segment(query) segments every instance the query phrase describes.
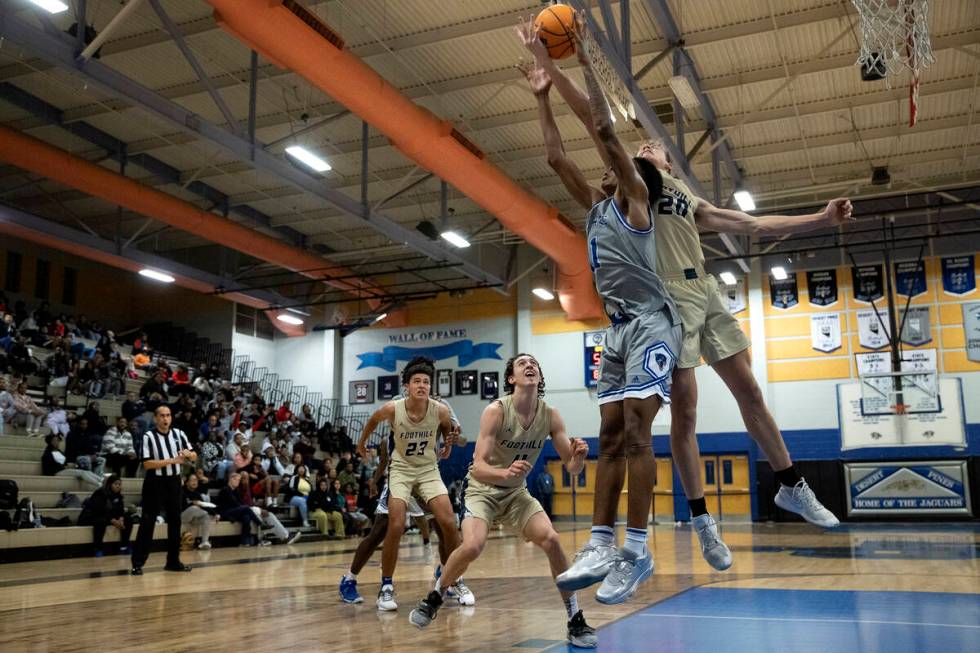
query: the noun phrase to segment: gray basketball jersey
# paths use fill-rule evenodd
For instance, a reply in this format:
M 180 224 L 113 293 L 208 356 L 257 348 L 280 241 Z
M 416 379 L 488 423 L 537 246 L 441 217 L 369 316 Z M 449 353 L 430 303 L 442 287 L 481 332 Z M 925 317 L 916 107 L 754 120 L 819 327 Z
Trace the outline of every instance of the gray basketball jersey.
M 633 228 L 617 207 L 613 196 L 595 204 L 589 212 L 587 224 L 588 253 L 595 284 L 609 318 L 615 323 L 627 321 L 637 316 L 654 312 L 662 308 L 667 300 L 667 293 L 660 278 L 656 275 L 656 245 L 652 214 L 650 228 L 643 230 Z

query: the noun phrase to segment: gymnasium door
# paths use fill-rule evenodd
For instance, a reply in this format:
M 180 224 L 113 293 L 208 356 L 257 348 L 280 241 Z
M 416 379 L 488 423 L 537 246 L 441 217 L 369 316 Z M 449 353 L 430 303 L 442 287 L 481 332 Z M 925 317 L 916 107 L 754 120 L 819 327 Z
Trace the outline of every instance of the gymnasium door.
M 707 510 L 717 517 L 739 517 L 751 519 L 751 494 L 748 456 L 735 454 L 702 456 L 702 478 L 704 485 Z

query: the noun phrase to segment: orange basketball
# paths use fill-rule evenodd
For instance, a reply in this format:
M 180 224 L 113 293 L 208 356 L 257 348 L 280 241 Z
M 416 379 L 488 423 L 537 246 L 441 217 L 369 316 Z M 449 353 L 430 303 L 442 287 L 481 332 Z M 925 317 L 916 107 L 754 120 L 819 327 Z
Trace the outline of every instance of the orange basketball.
M 574 28 L 574 11 L 572 7 L 562 4 L 555 4 L 541 11 L 535 19 L 534 26 L 540 29 L 540 38 L 547 50 L 550 58 L 555 59 L 563 59 L 575 53 Z

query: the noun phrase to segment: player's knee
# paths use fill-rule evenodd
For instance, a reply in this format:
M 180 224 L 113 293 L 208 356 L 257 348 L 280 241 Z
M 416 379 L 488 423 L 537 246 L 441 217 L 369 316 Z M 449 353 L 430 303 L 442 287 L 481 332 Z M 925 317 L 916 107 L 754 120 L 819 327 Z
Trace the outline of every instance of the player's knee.
M 679 402 L 675 399 L 671 406 L 671 414 L 672 426 L 676 426 L 676 428 L 671 428 L 671 433 L 672 437 L 675 433 L 686 435 L 689 430 L 693 436 L 694 430 L 687 427 L 696 424 L 697 414 L 697 408 L 696 403 Z
M 561 550 L 560 538 L 557 532 L 552 530 L 540 540 L 539 545 L 546 553 L 552 553 Z
M 605 458 L 610 459 L 621 458 L 625 456 L 625 439 L 623 430 L 620 424 L 610 428 L 604 424 L 600 430 L 599 447 L 599 458 Z
M 485 543 L 478 541 L 470 541 L 468 542 L 464 542 L 459 548 L 464 559 L 471 561 L 476 559 L 483 551 Z
M 733 393 L 742 410 L 747 409 L 754 411 L 765 409 L 765 401 L 761 389 L 757 383 L 753 382 L 744 385 L 739 388 Z

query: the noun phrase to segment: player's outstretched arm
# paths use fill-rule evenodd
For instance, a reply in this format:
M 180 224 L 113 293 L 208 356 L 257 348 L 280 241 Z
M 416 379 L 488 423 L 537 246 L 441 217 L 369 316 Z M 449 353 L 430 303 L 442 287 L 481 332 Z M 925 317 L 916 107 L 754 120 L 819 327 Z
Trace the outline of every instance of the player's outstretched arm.
M 823 211 L 811 214 L 790 216 L 784 215 L 773 215 L 756 217 L 738 210 L 720 208 L 700 199 L 695 215 L 696 223 L 700 230 L 757 236 L 769 236 L 800 233 L 820 228 L 834 227 L 856 219 L 852 214 L 853 208 L 849 198 L 837 198 L 829 202 Z
M 357 453 L 362 458 L 366 457 L 367 451 L 366 445 L 370 436 L 382 422 L 394 420 L 394 402 L 389 401 L 371 415 L 365 425 L 360 438 L 357 444 Z
M 640 176 L 631 157 L 624 149 L 615 132 L 607 102 L 579 36 L 587 29 L 580 13 L 576 11 L 576 54 L 583 68 L 593 121 L 600 141 L 600 147 L 608 156 L 617 179 L 616 201 L 632 228 L 640 230 L 647 230 L 652 226 L 648 206 L 649 198 L 646 185 Z
M 579 474 L 584 467 L 588 451 L 588 446 L 583 439 L 568 437 L 563 419 L 558 411 L 554 408 L 550 408 L 551 414 L 551 431 L 550 435 L 553 444 L 566 470 L 573 476 Z

